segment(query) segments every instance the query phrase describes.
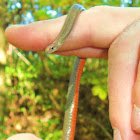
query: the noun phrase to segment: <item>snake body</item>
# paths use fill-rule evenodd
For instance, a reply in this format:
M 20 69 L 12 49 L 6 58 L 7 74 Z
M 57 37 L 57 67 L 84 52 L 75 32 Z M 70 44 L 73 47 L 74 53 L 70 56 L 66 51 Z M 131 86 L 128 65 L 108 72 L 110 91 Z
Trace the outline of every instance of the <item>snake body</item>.
M 78 106 L 79 88 L 80 81 L 83 70 L 83 68 L 85 64 L 86 59 L 81 59 L 83 58 L 76 57 L 76 58 L 70 79 L 68 90 L 68 96 L 66 104 L 65 116 L 64 120 L 63 131 L 63 140 L 73 140 L 74 138 L 76 123 L 77 112 Z M 63 44 L 64 42 L 68 37 L 72 30 L 79 15 L 81 11 L 86 10 L 82 5 L 78 4 L 74 4 L 70 9 L 68 13 L 67 17 L 63 26 L 59 34 L 54 42 L 46 48 L 46 52 L 48 53 L 52 53 L 59 49 Z

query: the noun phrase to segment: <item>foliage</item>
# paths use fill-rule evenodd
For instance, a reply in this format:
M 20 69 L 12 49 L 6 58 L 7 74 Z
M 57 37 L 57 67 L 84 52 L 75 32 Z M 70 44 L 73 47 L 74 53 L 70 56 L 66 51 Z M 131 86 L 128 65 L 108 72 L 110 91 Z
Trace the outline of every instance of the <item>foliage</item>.
M 18 57 L 16 52 L 14 50 L 12 56 L 8 55 L 8 62 L 5 68 L 6 76 L 5 74 L 7 88 L 9 89 L 7 93 L 7 103 L 5 121 L 4 125 L 0 129 L 0 139 L 4 140 L 7 137 L 16 133 L 23 132 L 31 132 L 45 140 L 56 140 L 61 138 L 62 134 L 62 129 L 64 112 L 65 108 L 67 87 L 68 85 L 70 75 L 72 68 L 74 57 L 64 57 L 55 55 L 51 55 L 47 56 L 43 53 L 25 52 L 20 50 L 23 56 L 30 61 L 30 64 L 26 64 L 23 60 Z M 81 80 L 81 85 L 79 107 L 77 127 L 76 134 L 76 139 L 94 139 L 98 140 L 102 139 L 106 140 L 111 139 L 112 131 L 109 121 L 108 115 L 107 84 L 107 61 L 103 60 L 95 59 L 88 59 L 85 66 L 83 76 Z M 79 3 L 85 6 L 86 8 L 97 5 L 110 5 L 121 6 L 121 0 L 97 0 L 93 1 L 89 0 L 74 0 L 76 1 L 68 0 L 37 0 L 33 1 L 27 0 L 19 0 L 15 1 L 11 0 L 4 0 L 0 2 L 0 12 L 2 16 L 0 17 L 1 21 L 0 25 L 4 28 L 11 24 L 26 24 L 35 21 L 42 20 L 50 18 L 54 18 L 61 15 L 66 14 L 68 10 L 73 3 Z M 135 0 L 133 3 L 127 3 L 127 6 L 140 6 Z M 30 14 L 32 16 L 32 20 L 26 19 L 27 14 Z
M 26 65 L 15 53 L 12 57 L 12 64 L 11 62 L 7 65 L 5 69 L 6 73 L 6 84 L 11 90 L 8 91 L 8 108 L 7 113 L 10 115 L 6 117 L 6 126 L 5 133 L 9 135 L 14 134 L 16 130 L 16 132 L 25 132 L 23 131 L 34 133 L 44 139 L 59 139 L 62 135 L 62 125 L 66 99 L 66 93 L 69 79 L 72 68 L 74 57 L 68 58 L 70 57 L 60 57 L 56 55 L 50 55 L 46 57 L 45 54 L 37 54 L 31 52 L 25 56 L 30 61 L 31 65 Z M 85 67 L 83 76 L 81 82 L 81 87 L 86 89 L 86 87 L 99 86 L 99 87 L 106 86 L 107 80 L 107 67 L 106 69 L 107 62 L 102 60 L 94 59 L 96 60 L 88 59 Z M 95 100 L 94 96 L 91 94 L 87 100 L 91 101 L 92 105 L 92 100 Z M 91 92 L 89 87 L 89 91 L 84 91 L 81 95 L 85 93 L 90 94 Z M 103 104 L 102 109 L 105 109 L 105 106 Z M 105 92 L 107 96 L 107 90 L 103 92 Z M 86 108 L 87 112 L 90 110 Z M 84 119 L 81 117 L 80 121 Z

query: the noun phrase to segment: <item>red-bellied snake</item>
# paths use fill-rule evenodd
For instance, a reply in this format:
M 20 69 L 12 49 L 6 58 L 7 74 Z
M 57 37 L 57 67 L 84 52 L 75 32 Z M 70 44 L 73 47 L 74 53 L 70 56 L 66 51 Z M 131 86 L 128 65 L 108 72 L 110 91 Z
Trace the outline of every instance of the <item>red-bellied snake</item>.
M 85 63 L 86 59 L 81 58 L 77 57 L 74 63 L 74 65 L 72 73 L 70 79 L 68 90 L 68 96 L 66 106 L 64 122 L 63 129 L 63 140 L 72 140 L 74 139 L 76 123 L 77 113 L 78 106 L 79 88 L 80 81 L 83 70 Z M 76 21 L 81 11 L 86 10 L 82 5 L 78 4 L 74 4 L 70 9 L 68 13 L 67 17 L 63 26 L 58 36 L 54 42 L 50 45 L 47 47 L 45 51 L 48 53 L 52 53 L 59 49 L 63 44 L 64 42 L 68 37 L 71 32 Z

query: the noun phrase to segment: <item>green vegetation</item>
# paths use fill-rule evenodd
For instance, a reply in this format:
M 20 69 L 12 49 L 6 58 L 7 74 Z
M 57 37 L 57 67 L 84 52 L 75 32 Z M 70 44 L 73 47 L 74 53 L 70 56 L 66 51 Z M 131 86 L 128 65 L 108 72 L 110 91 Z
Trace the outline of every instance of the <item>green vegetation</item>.
M 5 71 L 4 77 L 6 88 L 2 94 L 0 92 L 0 101 L 5 99 L 4 112 L 4 120 L 0 120 L 2 124 L 0 127 L 0 139 L 4 140 L 11 135 L 22 132 L 30 132 L 40 137 L 45 140 L 59 140 L 62 135 L 62 130 L 68 83 L 72 68 L 74 59 L 74 57 L 65 57 L 54 55 L 46 55 L 45 53 L 29 52 L 25 52 L 21 50 L 13 49 L 12 55 L 5 39 L 3 38 L 4 43 L 0 45 L 5 53 L 5 58 L 7 59 L 7 63 L 0 63 L 1 67 L 1 73 Z M 88 58 L 81 81 L 79 107 L 75 140 L 93 140 L 102 140 L 100 139 L 108 140 L 112 140 L 112 131 L 108 116 L 107 81 L 107 61 L 105 60 L 94 59 Z M 0 38 L 3 34 L 6 27 L 11 24 L 24 24 L 40 20 L 55 18 L 60 15 L 66 14 L 73 3 L 79 3 L 83 5 L 87 8 L 97 5 L 110 5 L 121 6 L 121 0 L 110 0 L 106 1 L 100 0 L 78 0 L 74 1 L 68 0 L 37 0 L 33 1 L 27 0 L 19 0 L 15 1 L 11 0 L 2 0 L 0 3 Z M 139 6 L 140 2 L 132 1 L 132 3 L 126 3 L 125 6 Z M 29 13 L 32 18 L 28 20 L 24 19 Z M 57 14 L 52 14 L 51 10 Z M 8 48 L 10 52 L 7 52 Z

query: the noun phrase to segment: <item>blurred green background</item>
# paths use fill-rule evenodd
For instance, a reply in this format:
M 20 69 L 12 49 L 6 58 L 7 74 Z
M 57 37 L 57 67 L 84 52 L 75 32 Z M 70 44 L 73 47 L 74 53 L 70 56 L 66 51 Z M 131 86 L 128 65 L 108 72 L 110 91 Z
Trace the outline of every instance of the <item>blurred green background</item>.
M 13 46 L 8 44 L 4 36 L 4 31 L 6 27 L 15 24 L 28 24 L 40 20 L 44 20 L 59 17 L 67 13 L 70 7 L 75 3 L 81 4 L 87 8 L 97 5 L 107 5 L 127 7 L 136 6 L 140 6 L 140 0 L 68 0 L 0 0 L 0 139 L 3 140 L 14 134 L 24 132 L 29 132 L 34 134 L 45 140 L 60 140 L 62 135 L 62 130 L 66 100 L 67 90 L 70 75 L 75 57 L 65 57 L 54 55 L 45 56 L 47 55 L 45 53 L 27 52 L 17 49 Z M 112 131 L 108 116 L 107 79 L 107 61 L 103 60 L 88 58 L 81 81 L 79 105 L 75 140 L 112 140 Z

